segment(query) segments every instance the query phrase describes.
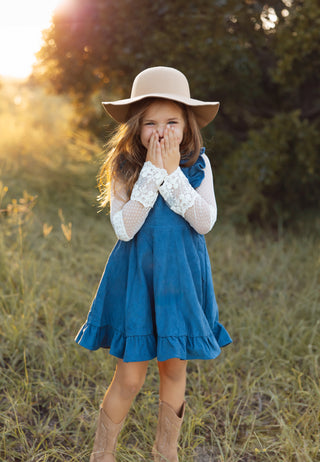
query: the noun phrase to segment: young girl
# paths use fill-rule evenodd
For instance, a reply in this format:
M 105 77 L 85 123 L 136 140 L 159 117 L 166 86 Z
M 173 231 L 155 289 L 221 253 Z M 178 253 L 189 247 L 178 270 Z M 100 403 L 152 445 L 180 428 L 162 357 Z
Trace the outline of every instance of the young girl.
M 87 319 L 76 337 L 78 343 L 88 349 L 95 350 L 101 347 L 110 348 L 110 353 L 118 358 L 116 371 L 101 406 L 95 440 L 90 462 L 115 462 L 116 442 L 131 404 L 144 382 L 149 359 L 157 358 L 160 377 L 160 397 L 158 427 L 152 452 L 155 462 L 178 462 L 177 443 L 185 408 L 186 365 L 188 359 L 212 359 L 219 355 L 221 347 L 231 343 L 230 335 L 218 321 L 218 309 L 215 298 L 208 255 L 204 235 L 210 231 L 216 220 L 216 207 L 210 163 L 201 146 L 200 128 L 208 124 L 216 115 L 220 103 L 199 101 L 191 98 L 187 79 L 180 71 L 168 67 L 154 67 L 141 72 L 134 81 L 130 99 L 102 103 L 107 112 L 121 125 L 109 144 L 109 153 L 100 173 L 101 202 L 104 207 L 110 200 L 112 225 L 119 240 L 111 253 Z

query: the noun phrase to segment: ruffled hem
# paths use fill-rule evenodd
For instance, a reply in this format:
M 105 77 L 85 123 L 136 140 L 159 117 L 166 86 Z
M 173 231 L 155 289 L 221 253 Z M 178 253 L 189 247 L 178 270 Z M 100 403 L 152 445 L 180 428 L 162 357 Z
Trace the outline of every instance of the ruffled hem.
M 214 333 L 208 336 L 191 337 L 187 336 L 172 336 L 155 338 L 153 334 L 147 335 L 126 336 L 121 332 L 114 329 L 110 326 L 99 327 L 87 322 L 81 328 L 75 339 L 78 344 L 89 350 L 96 350 L 100 348 L 110 348 L 110 354 L 127 362 L 147 361 L 155 358 L 159 361 L 164 361 L 171 358 L 178 358 L 183 360 L 200 359 L 206 360 L 215 358 L 221 353 L 221 348 L 231 343 L 232 341 L 227 331 L 220 323 L 216 323 Z

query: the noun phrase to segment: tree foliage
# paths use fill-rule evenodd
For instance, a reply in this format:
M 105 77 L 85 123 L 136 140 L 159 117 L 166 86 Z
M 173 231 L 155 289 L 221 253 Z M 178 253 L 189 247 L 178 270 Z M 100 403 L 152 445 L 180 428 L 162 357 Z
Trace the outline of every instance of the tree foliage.
M 156 65 L 166 65 L 178 68 L 188 76 L 193 97 L 206 100 L 221 101 L 221 109 L 215 123 L 205 131 L 210 149 L 214 137 L 215 165 L 219 171 L 218 180 L 229 186 L 224 191 L 234 203 L 241 204 L 241 213 L 248 217 L 262 219 L 275 211 L 286 218 L 299 208 L 312 207 L 320 192 L 319 151 L 320 144 L 319 125 L 320 101 L 319 77 L 320 73 L 320 12 L 316 0 L 271 0 L 267 2 L 256 0 L 198 0 L 194 1 L 144 0 L 69 0 L 68 6 L 57 10 L 51 26 L 44 34 L 45 44 L 38 55 L 39 63 L 34 73 L 49 82 L 57 93 L 67 92 L 72 96 L 82 117 L 82 123 L 96 122 L 101 114 L 99 100 L 129 96 L 133 77 L 144 68 Z

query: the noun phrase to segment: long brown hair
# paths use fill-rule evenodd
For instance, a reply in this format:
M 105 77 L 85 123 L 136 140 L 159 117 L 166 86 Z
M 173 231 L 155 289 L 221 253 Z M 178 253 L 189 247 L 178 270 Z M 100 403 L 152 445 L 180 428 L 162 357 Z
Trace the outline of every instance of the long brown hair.
M 140 139 L 141 123 L 145 113 L 148 108 L 157 98 L 147 98 L 131 105 L 131 115 L 126 123 L 120 124 L 106 146 L 107 156 L 100 170 L 98 177 L 98 186 L 100 193 L 98 197 L 101 207 L 105 207 L 110 200 L 111 192 L 111 184 L 118 180 L 126 184 L 126 192 L 130 198 L 133 187 L 138 178 L 140 172 L 146 158 L 147 150 L 142 144 Z M 198 158 L 202 144 L 202 136 L 193 111 L 186 105 L 172 101 L 182 108 L 185 120 L 186 127 L 184 132 L 183 139 L 180 145 L 181 158 L 184 168 L 193 165 Z

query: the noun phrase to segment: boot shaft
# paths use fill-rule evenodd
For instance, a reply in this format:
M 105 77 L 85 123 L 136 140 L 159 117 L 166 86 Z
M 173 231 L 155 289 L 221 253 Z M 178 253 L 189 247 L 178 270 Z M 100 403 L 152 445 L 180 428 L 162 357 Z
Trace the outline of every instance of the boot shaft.
M 124 424 L 125 418 L 118 424 L 116 424 L 112 421 L 101 407 L 100 409 L 97 427 L 93 449 L 90 459 L 90 462 L 117 462 L 114 456 L 116 448 L 118 436 Z
M 159 405 L 159 415 L 158 424 L 155 443 L 152 452 L 154 458 L 154 462 L 178 462 L 177 445 L 181 427 L 185 411 L 185 401 L 181 411 L 181 417 L 179 417 L 171 406 L 165 402 L 161 401 Z

